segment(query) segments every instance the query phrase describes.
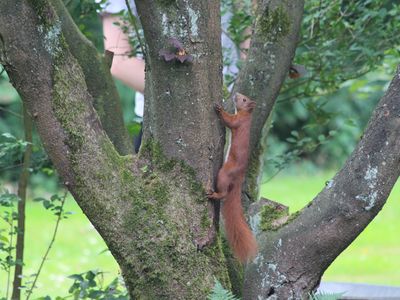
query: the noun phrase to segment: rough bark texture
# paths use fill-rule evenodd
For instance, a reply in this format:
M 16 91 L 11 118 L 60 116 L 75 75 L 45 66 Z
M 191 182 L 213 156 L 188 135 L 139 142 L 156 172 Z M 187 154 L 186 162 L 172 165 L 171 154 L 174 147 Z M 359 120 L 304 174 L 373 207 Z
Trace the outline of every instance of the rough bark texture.
M 224 131 L 213 108 L 215 104 L 222 100 L 222 67 L 220 1 L 173 0 L 161 1 L 153 1 L 137 0 L 136 5 L 143 28 L 147 44 L 146 63 L 144 129 L 144 141 L 150 140 L 157 142 L 167 157 L 186 161 L 188 165 L 196 170 L 197 176 L 206 190 L 212 189 L 218 171 L 222 163 L 224 142 Z M 160 55 L 160 51 L 167 50 L 171 47 L 170 39 L 175 39 L 181 43 L 188 54 L 193 56 L 193 62 L 166 62 Z M 209 215 L 213 220 L 213 224 L 207 237 L 202 238 L 197 241 L 200 248 L 211 243 L 215 238 L 215 229 L 218 225 L 219 203 L 209 203 Z
M 100 56 L 93 44 L 82 34 L 73 21 L 61 0 L 50 0 L 59 18 L 62 32 L 71 52 L 72 56 L 77 60 L 82 69 L 87 87 L 89 92 L 93 98 L 93 104 L 101 121 L 103 128 L 115 146 L 118 152 L 122 155 L 133 153 L 133 144 L 130 140 L 122 118 L 122 112 L 118 94 L 109 70 L 110 67 L 104 58 Z
M 139 160 L 129 156 L 120 157 L 103 129 L 100 120 L 92 104 L 94 97 L 86 83 L 84 70 L 74 56 L 62 29 L 62 25 L 54 8 L 48 1 L 17 1 L 0 2 L 0 33 L 1 37 L 0 59 L 34 119 L 45 148 L 67 186 L 85 213 L 104 239 L 120 265 L 132 299 L 161 299 L 165 298 L 184 299 L 205 298 L 214 284 L 214 275 L 229 286 L 219 242 L 199 253 L 195 240 L 207 235 L 211 227 L 206 198 L 192 168 L 177 160 L 173 161 L 164 157 L 160 144 L 148 137 Z
M 136 4 L 147 42 L 146 65 L 146 99 L 144 121 L 144 140 L 151 138 L 159 142 L 166 156 L 186 160 L 197 172 L 199 177 L 203 183 L 210 185 L 214 180 L 216 174 L 222 162 L 222 151 L 224 143 L 224 136 L 222 127 L 213 109 L 214 104 L 222 100 L 222 67 L 220 15 L 219 13 L 220 1 L 186 1 L 182 0 L 152 1 L 138 0 Z M 194 57 L 193 63 L 165 62 L 159 55 L 160 49 L 168 49 L 170 37 L 180 41 L 188 53 Z
M 206 299 L 216 277 L 229 288 L 226 261 L 222 253 L 220 239 L 198 252 L 199 241 L 209 241 L 213 238 L 212 209 L 205 199 L 204 188 L 210 188 L 222 161 L 224 135 L 212 105 L 221 99 L 221 61 L 219 1 L 172 0 L 136 1 L 147 40 L 146 66 L 145 138 L 139 157 L 121 156 L 117 152 L 126 153 L 124 146 L 114 146 L 110 140 L 113 130 L 104 131 L 108 122 L 100 118 L 102 104 L 95 109 L 93 103 L 115 93 L 114 87 L 108 84 L 101 93 L 97 90 L 96 83 L 111 80 L 103 60 L 88 61 L 93 49 L 78 44 L 81 38 L 58 0 L 16 0 L 0 2 L 0 61 L 33 117 L 45 148 L 68 188 L 106 242 L 119 264 L 132 299 Z M 324 270 L 343 249 L 347 247 L 380 210 L 400 172 L 400 70 L 375 112 L 361 142 L 345 166 L 307 208 L 275 232 L 257 232 L 261 252 L 245 271 L 244 299 L 282 299 L 303 297 L 317 285 Z M 249 183 L 252 200 L 256 199 L 255 179 L 261 150 L 262 127 L 267 119 L 280 86 L 286 74 L 297 40 L 303 2 L 299 0 L 287 1 L 259 0 L 253 39 L 248 61 L 235 88 L 258 102 L 251 140 L 253 152 Z M 165 62 L 159 56 L 159 50 L 167 48 L 168 38 L 176 38 L 194 58 L 192 63 Z M 251 223 L 266 222 L 258 214 L 254 214 Z M 229 267 L 231 280 L 240 273 Z M 109 121 L 121 129 L 120 121 Z
M 269 124 L 267 120 L 272 110 L 282 84 L 287 76 L 290 65 L 294 56 L 296 47 L 299 40 L 300 26 L 303 13 L 304 0 L 258 0 L 250 47 L 247 60 L 237 79 L 234 90 L 246 95 L 258 103 L 254 112 L 250 142 L 250 157 L 249 168 L 244 189 L 244 200 L 248 206 L 250 202 L 257 201 L 259 192 L 259 178 L 262 168 L 264 145 Z
M 318 286 L 322 274 L 333 261 L 362 231 L 372 220 L 381 209 L 400 173 L 400 66 L 386 93 L 375 110 L 362 139 L 344 166 L 311 203 L 301 211 L 299 215 L 287 225 L 275 232 L 260 232 L 258 236 L 261 250 L 257 258 L 247 267 L 244 299 L 296 299 L 305 298 L 310 291 Z

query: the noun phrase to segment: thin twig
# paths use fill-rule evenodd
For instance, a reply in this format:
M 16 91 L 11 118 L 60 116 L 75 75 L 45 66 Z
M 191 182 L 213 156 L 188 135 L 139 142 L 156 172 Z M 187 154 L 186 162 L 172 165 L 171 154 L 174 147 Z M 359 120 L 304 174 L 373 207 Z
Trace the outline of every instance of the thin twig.
M 10 165 L 12 166 L 7 166 L 3 168 L 0 168 L 1 173 L 2 171 L 16 168 L 23 166 L 23 163 L 18 163 L 20 164 Z M 47 156 L 46 158 L 41 159 L 36 162 L 39 163 L 40 163 L 48 160 Z
M 0 72 L 0 76 L 5 72 L 5 68 L 2 66 L 1 65 L 2 69 Z
M 29 299 L 32 293 L 42 269 L 45 261 L 46 261 L 48 255 L 55 241 L 56 236 L 58 231 L 59 224 L 62 218 L 63 214 L 63 209 L 65 202 L 67 196 L 68 190 L 66 190 L 62 198 L 61 203 L 61 208 L 58 215 L 55 227 L 52 238 L 47 249 L 39 267 L 38 271 L 35 276 L 34 280 L 30 288 L 27 292 L 27 296 L 26 300 L 30 300 Z
M 0 111 L 3 111 L 11 114 L 19 118 L 22 118 L 22 115 L 15 112 L 11 110 L 6 109 L 2 107 L 0 107 Z
M 25 226 L 25 211 L 27 188 L 30 175 L 29 169 L 31 162 L 31 158 L 33 146 L 32 141 L 32 121 L 24 102 L 23 104 L 23 119 L 25 135 L 25 139 L 27 143 L 23 159 L 23 165 L 18 184 L 18 197 L 21 199 L 18 203 L 17 237 L 16 242 L 16 263 L 14 273 L 14 277 L 12 297 L 13 300 L 20 299 L 21 297 L 21 293 L 23 269 L 24 248 Z
M 10 231 L 10 239 L 8 251 L 8 260 L 10 261 L 12 253 L 13 237 L 13 228 L 14 224 L 13 213 L 13 207 L 11 207 L 11 212 Z M 8 299 L 9 292 L 10 288 L 11 268 L 10 264 L 8 263 L 7 282 L 6 295 L 6 299 Z
M 144 45 L 143 41 L 142 41 L 139 33 L 139 29 L 136 22 L 136 17 L 133 15 L 131 7 L 129 3 L 129 0 L 125 0 L 125 1 L 128 11 L 129 16 L 131 20 L 131 23 L 133 26 L 138 39 L 143 56 L 145 57 L 146 54 L 144 49 Z

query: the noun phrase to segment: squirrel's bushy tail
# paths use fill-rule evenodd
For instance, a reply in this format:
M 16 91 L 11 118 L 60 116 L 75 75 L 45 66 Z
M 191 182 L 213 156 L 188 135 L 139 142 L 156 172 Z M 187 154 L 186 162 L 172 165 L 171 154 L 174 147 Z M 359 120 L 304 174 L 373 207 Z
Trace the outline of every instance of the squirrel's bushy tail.
M 258 248 L 256 240 L 245 220 L 241 203 L 241 189 L 239 185 L 239 188 L 233 188 L 225 198 L 222 209 L 222 215 L 224 219 L 226 235 L 229 243 L 230 244 L 236 258 L 243 263 L 250 259 L 254 258 L 257 254 Z

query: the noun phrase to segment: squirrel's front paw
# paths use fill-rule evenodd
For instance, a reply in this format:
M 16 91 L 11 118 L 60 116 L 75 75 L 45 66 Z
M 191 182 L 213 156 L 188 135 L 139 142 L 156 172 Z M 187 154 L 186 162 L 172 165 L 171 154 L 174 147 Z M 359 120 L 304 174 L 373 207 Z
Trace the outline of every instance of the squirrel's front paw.
M 212 195 L 213 196 L 214 195 L 214 191 L 211 189 L 210 189 L 206 191 L 206 197 L 210 199 L 213 199 Z
M 219 104 L 215 104 L 215 106 L 214 107 L 216 112 L 219 113 L 222 111 L 223 111 L 223 107 Z

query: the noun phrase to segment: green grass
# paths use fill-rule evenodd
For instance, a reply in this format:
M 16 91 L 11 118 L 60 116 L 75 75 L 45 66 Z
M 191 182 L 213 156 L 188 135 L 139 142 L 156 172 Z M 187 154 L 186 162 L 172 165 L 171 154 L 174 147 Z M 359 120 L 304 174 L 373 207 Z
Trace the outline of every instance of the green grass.
M 31 300 L 36 297 L 49 295 L 54 296 L 58 295 L 63 296 L 67 295 L 68 288 L 72 285 L 73 281 L 66 276 L 82 272 L 93 269 L 100 269 L 107 272 L 104 276 L 104 281 L 107 283 L 117 276 L 119 268 L 109 251 L 103 251 L 107 249 L 106 245 L 72 198 L 68 198 L 66 204 L 66 211 L 71 211 L 75 213 L 67 219 L 61 221 L 58 234 L 55 243 L 45 264 L 37 284 L 38 288 L 33 294 Z M 56 217 L 44 209 L 40 203 L 30 201 L 27 206 L 26 235 L 26 255 L 24 274 L 27 275 L 36 273 L 39 265 L 49 243 L 55 225 Z M 0 297 L 5 295 L 6 276 L 4 272 L 0 272 Z M 4 224 L 0 222 L 0 227 L 4 228 Z
M 337 281 L 392 285 L 400 285 L 400 242 L 399 235 L 400 221 L 399 217 L 400 207 L 400 181 L 398 181 L 393 190 L 386 204 L 378 215 L 361 234 L 333 263 L 325 273 L 322 280 L 329 281 Z M 290 212 L 297 211 L 314 198 L 317 194 L 325 186 L 325 182 L 333 177 L 333 173 L 318 173 L 306 176 L 288 176 L 282 175 L 275 178 L 274 180 L 263 185 L 261 193 L 266 198 L 283 203 L 285 205 L 289 206 Z
M 323 279 L 327 281 L 337 281 L 358 282 L 393 285 L 400 285 L 400 244 L 398 236 L 400 224 L 398 216 L 400 209 L 400 183 L 394 189 L 387 203 L 381 212 L 348 249 L 343 252 L 327 271 Z M 118 275 L 118 267 L 114 259 L 108 251 L 104 252 L 106 246 L 74 201 L 69 198 L 65 209 L 76 213 L 62 221 L 56 241 L 48 259 L 44 267 L 38 283 L 39 288 L 34 294 L 32 298 L 48 295 L 67 295 L 67 291 L 72 282 L 67 276 L 93 269 L 100 269 L 106 272 L 104 281 L 108 282 Z M 332 173 L 315 173 L 310 175 L 298 176 L 282 174 L 262 186 L 262 196 L 280 202 L 290 207 L 291 212 L 298 210 L 311 200 L 324 186 L 326 181 L 332 177 Z M 35 273 L 48 244 L 55 224 L 55 217 L 41 207 L 40 203 L 29 202 L 27 208 L 26 261 L 25 274 Z M 0 298 L 5 294 L 6 276 L 5 272 L 0 272 Z M 0 222 L 0 228 L 4 228 L 5 224 Z

